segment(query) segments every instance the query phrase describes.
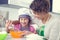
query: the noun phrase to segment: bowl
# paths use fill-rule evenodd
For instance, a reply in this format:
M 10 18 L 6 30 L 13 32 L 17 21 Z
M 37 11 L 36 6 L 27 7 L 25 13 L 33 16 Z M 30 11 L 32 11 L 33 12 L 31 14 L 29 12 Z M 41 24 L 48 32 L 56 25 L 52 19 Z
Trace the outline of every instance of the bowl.
M 19 31 L 10 31 L 10 33 L 13 39 L 14 38 L 22 38 L 23 36 L 21 35 L 25 32 Z
M 0 32 L 0 40 L 5 40 L 6 36 L 7 38 L 7 33 L 5 32 Z

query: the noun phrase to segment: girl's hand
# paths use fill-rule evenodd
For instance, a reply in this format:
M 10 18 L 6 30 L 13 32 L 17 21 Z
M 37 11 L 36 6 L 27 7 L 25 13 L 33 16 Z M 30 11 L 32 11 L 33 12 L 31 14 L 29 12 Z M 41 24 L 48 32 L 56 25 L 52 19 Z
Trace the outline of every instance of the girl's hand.
M 24 31 L 15 31 L 19 33 L 22 32 L 19 36 L 20 36 L 24 37 L 25 35 Z
M 9 31 L 9 26 L 13 25 L 12 24 L 12 21 L 10 20 L 6 20 L 6 25 L 5 23 L 6 30 L 9 34 L 10 29 Z
M 24 35 L 27 35 L 32 33 L 33 32 L 27 31 L 24 30 Z
M 5 23 L 6 28 L 12 25 L 12 21 L 10 20 L 6 20 L 6 25 Z

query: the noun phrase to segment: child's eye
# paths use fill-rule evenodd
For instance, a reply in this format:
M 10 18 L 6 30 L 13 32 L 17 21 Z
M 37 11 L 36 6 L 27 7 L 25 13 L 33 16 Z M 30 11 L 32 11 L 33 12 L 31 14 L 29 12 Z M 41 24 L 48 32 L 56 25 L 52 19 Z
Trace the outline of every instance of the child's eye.
M 24 19 L 19 19 L 22 20 Z

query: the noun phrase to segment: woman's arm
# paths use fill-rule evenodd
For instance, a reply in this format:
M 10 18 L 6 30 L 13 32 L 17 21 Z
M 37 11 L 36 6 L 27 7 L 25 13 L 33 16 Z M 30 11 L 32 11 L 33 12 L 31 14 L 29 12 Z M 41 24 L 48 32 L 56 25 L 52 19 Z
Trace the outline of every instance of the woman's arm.
M 47 40 L 59 40 L 59 36 L 60 28 L 60 22 L 59 21 L 55 23 L 55 26 L 54 24 L 50 32 L 49 39 Z

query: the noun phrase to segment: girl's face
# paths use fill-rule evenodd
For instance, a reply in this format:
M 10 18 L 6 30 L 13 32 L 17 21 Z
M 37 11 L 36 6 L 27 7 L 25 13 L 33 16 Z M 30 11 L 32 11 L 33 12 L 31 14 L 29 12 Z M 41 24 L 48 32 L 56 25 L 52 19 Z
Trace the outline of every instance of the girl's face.
M 29 20 L 28 18 L 20 18 L 20 23 L 23 27 L 28 26 Z

